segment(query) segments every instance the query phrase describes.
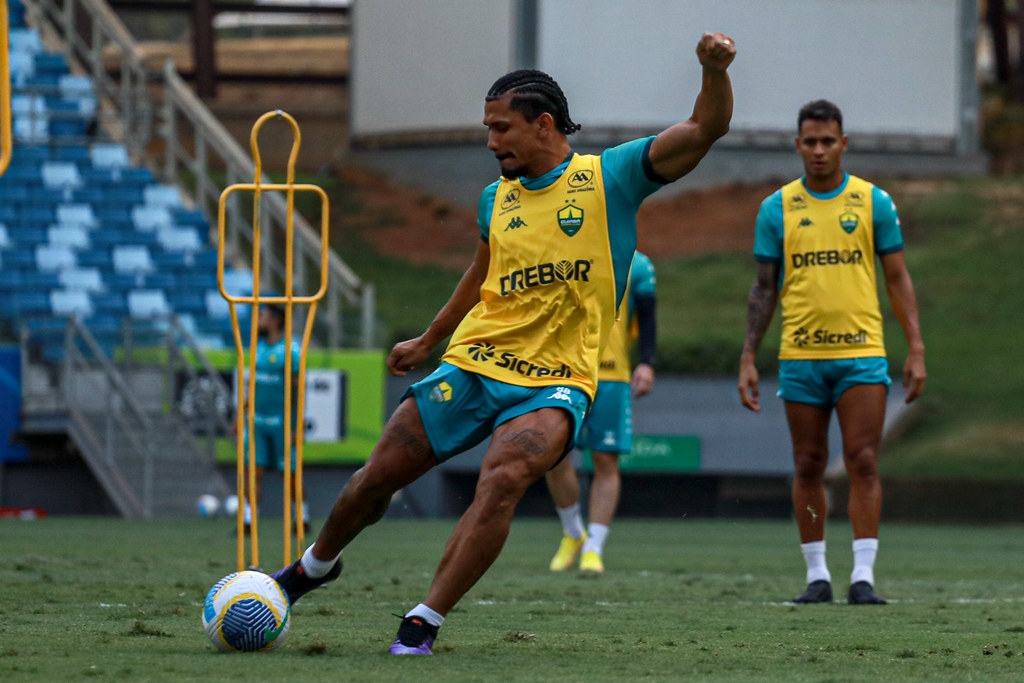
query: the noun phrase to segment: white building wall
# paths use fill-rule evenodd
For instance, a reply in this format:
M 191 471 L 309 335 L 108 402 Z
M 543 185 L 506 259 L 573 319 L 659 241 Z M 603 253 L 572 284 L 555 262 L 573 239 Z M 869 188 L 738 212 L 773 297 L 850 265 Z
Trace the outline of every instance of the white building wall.
M 848 132 L 955 137 L 960 131 L 962 49 L 959 0 L 538 0 L 537 66 L 556 78 L 567 93 L 573 118 L 587 129 L 659 129 L 689 115 L 701 77 L 693 49 L 704 30 L 721 30 L 735 37 L 740 52 L 731 70 L 736 98 L 732 130 L 794 132 L 796 112 L 804 102 L 824 96 L 842 107 Z M 483 95 L 497 77 L 514 67 L 517 0 L 355 0 L 354 19 L 352 132 L 356 137 L 395 133 L 481 129 Z

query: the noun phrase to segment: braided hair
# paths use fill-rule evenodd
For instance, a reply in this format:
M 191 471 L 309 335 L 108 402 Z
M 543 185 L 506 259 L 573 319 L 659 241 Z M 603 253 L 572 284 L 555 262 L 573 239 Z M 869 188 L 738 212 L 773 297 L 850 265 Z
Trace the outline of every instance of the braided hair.
M 522 114 L 526 120 L 533 121 L 543 113 L 549 113 L 554 119 L 556 129 L 566 135 L 571 135 L 582 127 L 570 119 L 566 97 L 557 82 L 547 74 L 541 71 L 532 69 L 522 69 L 511 72 L 500 78 L 492 85 L 486 96 L 486 101 L 492 101 L 511 94 L 512 98 L 509 108 Z

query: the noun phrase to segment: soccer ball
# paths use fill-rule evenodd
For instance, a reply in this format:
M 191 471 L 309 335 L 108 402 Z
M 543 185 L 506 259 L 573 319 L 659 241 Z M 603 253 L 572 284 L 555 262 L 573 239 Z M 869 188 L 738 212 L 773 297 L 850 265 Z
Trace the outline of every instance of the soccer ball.
M 220 506 L 219 500 L 214 496 L 210 494 L 202 494 L 197 500 L 197 508 L 200 515 L 204 517 L 212 517 L 216 515 Z
M 237 495 L 231 495 L 226 498 L 224 502 L 224 510 L 226 514 L 233 515 L 237 513 L 239 506 L 239 499 Z
M 268 575 L 255 571 L 241 571 L 230 574 L 218 581 L 208 592 L 204 602 L 202 620 L 203 626 L 210 640 L 217 649 L 223 652 L 243 652 L 266 651 L 276 648 L 286 639 L 290 626 L 290 608 L 288 598 L 278 583 Z

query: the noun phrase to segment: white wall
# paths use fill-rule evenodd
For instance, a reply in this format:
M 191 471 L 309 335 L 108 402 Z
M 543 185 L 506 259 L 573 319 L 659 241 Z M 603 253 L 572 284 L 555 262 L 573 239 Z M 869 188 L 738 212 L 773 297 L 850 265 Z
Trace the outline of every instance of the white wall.
M 701 77 L 694 49 L 703 30 L 722 30 L 735 38 L 740 52 L 731 70 L 736 100 L 732 130 L 794 131 L 797 109 L 806 102 L 824 96 L 843 108 L 847 132 L 957 136 L 960 124 L 962 48 L 959 0 L 539 0 L 538 66 L 556 78 L 567 94 L 573 119 L 589 128 L 657 129 L 689 116 Z M 495 79 L 513 67 L 515 0 L 356 0 L 352 131 L 355 135 L 473 128 L 480 125 L 484 93 Z
M 492 83 L 509 70 L 512 45 L 512 0 L 465 1 L 459 0 L 356 0 L 353 10 L 352 82 L 351 127 L 355 135 L 476 127 L 482 130 L 483 98 Z

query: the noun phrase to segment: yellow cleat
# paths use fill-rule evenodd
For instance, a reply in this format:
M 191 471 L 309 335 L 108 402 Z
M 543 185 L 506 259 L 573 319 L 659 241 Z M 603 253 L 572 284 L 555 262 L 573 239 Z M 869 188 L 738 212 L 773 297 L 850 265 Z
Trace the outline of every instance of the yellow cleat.
M 549 567 L 551 571 L 564 571 L 570 569 L 573 565 L 586 539 L 586 533 L 579 539 L 575 539 L 568 536 L 564 535 L 560 543 L 558 550 L 550 563 Z
M 599 574 L 604 572 L 604 567 L 602 557 L 597 553 L 593 551 L 588 551 L 581 556 L 579 570 L 585 572 L 590 572 Z

